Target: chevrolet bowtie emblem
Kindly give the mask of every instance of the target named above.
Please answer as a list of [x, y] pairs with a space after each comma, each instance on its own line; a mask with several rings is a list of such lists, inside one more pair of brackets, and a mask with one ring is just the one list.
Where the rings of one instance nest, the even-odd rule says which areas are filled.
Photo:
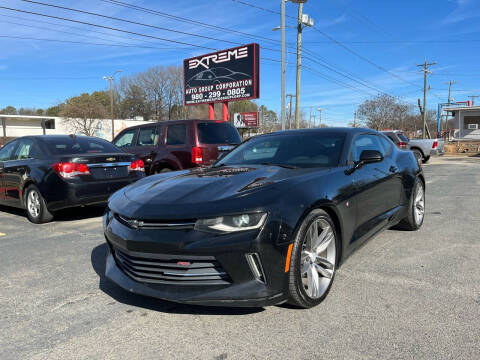
[[116, 158], [112, 157], [110, 157], [105, 160], [110, 161], [112, 162], [116, 160]]

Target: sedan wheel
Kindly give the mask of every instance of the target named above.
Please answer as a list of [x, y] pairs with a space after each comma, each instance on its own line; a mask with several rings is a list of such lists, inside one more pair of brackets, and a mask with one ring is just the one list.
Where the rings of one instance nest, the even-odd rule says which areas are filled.
[[30, 185], [25, 191], [26, 196], [25, 205], [28, 217], [31, 222], [38, 224], [49, 222], [53, 219], [53, 214], [49, 211], [43, 198], [40, 192], [36, 186]]
[[414, 210], [413, 208], [414, 214], [415, 222], [419, 227], [423, 222], [424, 215], [425, 209], [425, 195], [423, 185], [421, 182], [417, 185], [414, 203]]
[[332, 284], [337, 262], [337, 239], [334, 225], [328, 214], [322, 210], [318, 209], [312, 211], [304, 220], [297, 234], [293, 248], [290, 273], [290, 303], [301, 307], [308, 308], [316, 305], [322, 301], [326, 296]]

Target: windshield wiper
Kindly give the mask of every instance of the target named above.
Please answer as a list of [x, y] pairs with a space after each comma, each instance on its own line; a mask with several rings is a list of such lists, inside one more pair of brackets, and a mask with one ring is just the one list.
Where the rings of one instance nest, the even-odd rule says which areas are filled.
[[217, 165], [211, 167], [216, 168], [222, 167], [227, 165], [224, 163]]
[[282, 164], [276, 164], [265, 162], [260, 164], [260, 165], [271, 166], [276, 166], [289, 169], [297, 169], [297, 167], [292, 165]]

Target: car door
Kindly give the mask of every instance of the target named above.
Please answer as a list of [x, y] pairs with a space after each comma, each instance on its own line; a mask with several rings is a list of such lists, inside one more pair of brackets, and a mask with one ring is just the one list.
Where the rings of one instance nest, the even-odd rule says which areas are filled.
[[187, 128], [186, 124], [182, 123], [183, 124], [169, 124], [166, 129], [167, 132], [166, 137], [166, 145], [167, 151], [174, 155], [178, 161], [181, 168], [187, 168], [191, 167], [192, 162], [191, 155], [192, 147], [188, 145], [187, 136]]
[[16, 148], [11, 159], [4, 168], [5, 180], [5, 200], [8, 205], [17, 206], [21, 206], [22, 192], [25, 179], [29, 178], [30, 170], [38, 152], [33, 139], [27, 139], [20, 139], [18, 145]]
[[158, 126], [140, 127], [134, 145], [129, 152], [131, 152], [144, 161], [146, 175], [150, 175], [152, 172], [152, 166], [153, 162], [157, 155], [160, 136], [159, 130]]
[[134, 146], [136, 139], [137, 132], [137, 128], [130, 128], [132, 129], [127, 129], [123, 131], [113, 140], [113, 144], [118, 147], [129, 153], [135, 154], [131, 151]]
[[368, 237], [373, 233], [381, 228], [387, 223], [392, 211], [397, 207], [399, 203], [400, 189], [396, 181], [391, 162], [391, 156], [386, 154], [378, 136], [374, 134], [360, 134], [355, 137], [352, 144], [351, 157], [354, 163], [359, 162], [362, 151], [367, 150], [375, 150], [380, 152], [384, 157], [382, 161], [373, 163], [365, 164], [356, 170], [353, 174], [355, 191], [356, 191], [355, 202], [357, 207], [356, 232], [354, 240]]
[[0, 149], [0, 202], [5, 205], [6, 201], [6, 191], [5, 170], [6, 166], [8, 169], [8, 164], [11, 160], [15, 149], [18, 144], [18, 141], [12, 141], [7, 143], [4, 147]]

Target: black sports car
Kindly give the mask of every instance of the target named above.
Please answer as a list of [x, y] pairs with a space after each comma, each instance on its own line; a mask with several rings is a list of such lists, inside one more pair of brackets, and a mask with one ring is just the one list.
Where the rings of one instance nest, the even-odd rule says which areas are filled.
[[52, 220], [55, 211], [71, 207], [101, 203], [105, 204], [109, 196], [119, 189], [145, 176], [143, 161], [138, 159], [133, 155], [127, 154], [107, 141], [97, 138], [83, 136], [55, 135], [20, 137], [6, 144], [0, 151], [0, 204], [25, 209], [30, 220], [35, 223], [43, 223]]
[[197, 74], [186, 82], [186, 87], [193, 87], [224, 83], [232, 81], [246, 79], [250, 78], [250, 76], [244, 73], [240, 72], [235, 72], [227, 68], [219, 67], [221, 68], [208, 69], [201, 72]]
[[398, 224], [409, 230], [417, 230], [424, 223], [425, 183], [422, 171], [412, 152], [399, 149], [383, 134], [368, 129], [331, 128], [281, 132], [254, 137], [234, 149], [211, 167], [157, 175], [144, 179], [119, 191], [112, 196], [104, 220], [104, 228], [109, 250], [105, 275], [125, 289], [140, 294], [178, 302], [207, 305], [262, 306], [288, 302], [306, 308], [316, 305], [327, 295], [339, 264], [360, 244], [380, 231]]

